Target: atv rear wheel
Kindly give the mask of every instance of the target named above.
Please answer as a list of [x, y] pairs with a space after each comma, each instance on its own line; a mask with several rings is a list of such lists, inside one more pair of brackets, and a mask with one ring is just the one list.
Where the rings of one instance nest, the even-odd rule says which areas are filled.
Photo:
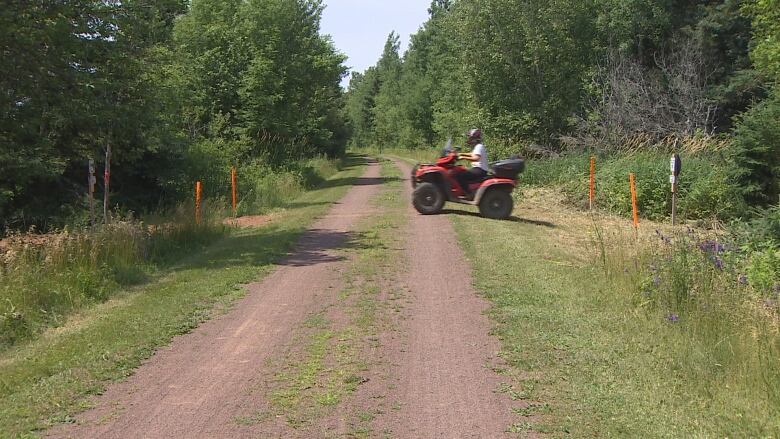
[[444, 195], [438, 186], [429, 182], [424, 182], [418, 184], [413, 193], [412, 199], [415, 209], [420, 213], [424, 215], [430, 215], [440, 213], [445, 202]]
[[513, 200], [509, 191], [503, 189], [495, 188], [487, 191], [480, 200], [479, 207], [480, 214], [487, 218], [496, 219], [506, 219], [511, 215], [513, 208]]

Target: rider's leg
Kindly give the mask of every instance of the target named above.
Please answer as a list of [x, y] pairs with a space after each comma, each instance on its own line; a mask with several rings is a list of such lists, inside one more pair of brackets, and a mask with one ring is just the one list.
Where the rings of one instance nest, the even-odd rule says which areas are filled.
[[459, 175], [458, 181], [462, 188], [465, 194], [470, 194], [471, 192], [469, 185], [472, 181], [473, 182], [481, 181], [487, 173], [483, 169], [475, 167], [473, 167], [466, 172]]

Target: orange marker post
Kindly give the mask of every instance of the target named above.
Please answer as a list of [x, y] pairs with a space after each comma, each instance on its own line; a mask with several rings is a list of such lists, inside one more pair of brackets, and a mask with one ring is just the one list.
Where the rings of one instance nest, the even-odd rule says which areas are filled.
[[635, 180], [635, 174], [631, 172], [630, 176], [630, 185], [632, 206], [633, 216], [633, 222], [635, 229], [638, 229], [639, 222], [637, 200], [637, 196]]
[[195, 190], [195, 216], [196, 224], [201, 224], [201, 208], [202, 188], [202, 184], [200, 181], [196, 181]]
[[596, 161], [596, 157], [591, 157], [590, 162], [590, 170], [589, 193], [589, 207], [591, 211], [593, 208], [595, 197], [595, 181]]
[[234, 218], [237, 216], [237, 172], [235, 166], [231, 170], [232, 197], [232, 206]]

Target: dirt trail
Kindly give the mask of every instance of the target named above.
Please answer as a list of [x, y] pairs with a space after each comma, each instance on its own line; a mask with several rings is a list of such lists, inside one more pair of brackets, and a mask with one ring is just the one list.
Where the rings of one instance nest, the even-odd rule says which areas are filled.
[[[76, 424], [57, 427], [48, 433], [49, 437], [154, 438], [315, 437], [324, 432], [348, 435], [345, 420], [357, 413], [377, 413], [370, 423], [369, 437], [424, 438], [503, 438], [513, 419], [509, 397], [497, 391], [503, 379], [491, 368], [498, 364], [499, 341], [489, 335], [491, 324], [483, 312], [489, 303], [477, 295], [471, 284], [470, 268], [457, 244], [455, 233], [447, 216], [420, 216], [411, 208], [409, 180], [404, 181], [408, 220], [404, 233], [404, 265], [391, 288], [403, 289], [406, 304], [394, 330], [380, 337], [373, 351], [364, 352], [365, 357], [382, 359], [366, 373], [370, 379], [339, 407], [304, 431], [289, 430], [288, 426], [260, 422], [252, 426], [236, 422], [236, 416], [265, 404], [262, 386], [272, 372], [269, 361], [290, 345], [295, 328], [309, 315], [338, 300], [333, 296], [339, 288], [348, 263], [338, 250], [361, 220], [373, 214], [370, 201], [382, 183], [379, 166], [372, 162], [363, 177], [338, 204], [303, 237], [295, 251], [266, 280], [248, 286], [248, 294], [227, 314], [205, 323], [190, 334], [176, 338], [171, 345], [160, 350], [130, 378], [112, 386], [95, 401], [97, 407], [78, 416]], [[403, 176], [409, 175], [409, 166], [397, 161]]]
[[[387, 355], [393, 361], [397, 382], [387, 398], [400, 404], [398, 412], [376, 418], [375, 431], [390, 431], [395, 438], [502, 438], [512, 422], [511, 402], [507, 396], [497, 392], [502, 380], [491, 368], [498, 364], [499, 341], [489, 335], [491, 324], [483, 312], [489, 307], [488, 302], [478, 296], [473, 288], [469, 267], [458, 244], [452, 225], [446, 215], [423, 216], [416, 213], [408, 202], [410, 219], [406, 232], [408, 236], [406, 252], [410, 270], [402, 278], [412, 303], [407, 308], [407, 318], [399, 329], [405, 340], [400, 346], [388, 346], [398, 351]], [[409, 176], [411, 167], [397, 160], [403, 176]], [[406, 197], [412, 196], [409, 182], [405, 179]]]
[[236, 414], [258, 404], [258, 395], [253, 391], [267, 366], [265, 360], [273, 354], [276, 348], [288, 342], [292, 331], [312, 310], [319, 310], [330, 291], [335, 291], [345, 262], [337, 250], [348, 238], [356, 223], [362, 218], [371, 214], [369, 200], [378, 191], [380, 168], [376, 163], [370, 163], [364, 175], [340, 202], [309, 231], [304, 234], [292, 255], [281, 262], [278, 269], [261, 282], [249, 285], [247, 296], [238, 302], [231, 312], [207, 322], [191, 333], [177, 338], [168, 346], [161, 349], [132, 376], [123, 382], [110, 386], [106, 393], [95, 400], [96, 407], [78, 416], [76, 424], [57, 427], [48, 432], [49, 437], [102, 438], [207, 438], [257, 437], [262, 432], [252, 432], [235, 422]]

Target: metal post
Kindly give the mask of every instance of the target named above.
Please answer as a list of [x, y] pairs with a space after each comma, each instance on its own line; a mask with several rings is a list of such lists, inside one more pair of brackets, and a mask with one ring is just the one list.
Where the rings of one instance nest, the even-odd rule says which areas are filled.
[[674, 154], [671, 159], [670, 163], [671, 173], [670, 179], [672, 195], [672, 225], [676, 225], [677, 196], [679, 180], [679, 176], [681, 171], [681, 159], [678, 154]]

